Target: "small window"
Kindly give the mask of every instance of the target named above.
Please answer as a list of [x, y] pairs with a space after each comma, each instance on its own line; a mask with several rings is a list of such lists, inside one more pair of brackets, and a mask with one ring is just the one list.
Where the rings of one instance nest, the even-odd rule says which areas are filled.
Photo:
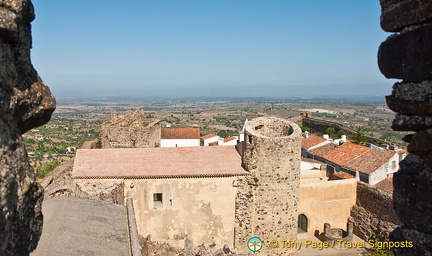
[[163, 200], [163, 193], [154, 193], [153, 196], [154, 206], [162, 206]]
[[392, 169], [396, 169], [396, 161], [392, 161]]

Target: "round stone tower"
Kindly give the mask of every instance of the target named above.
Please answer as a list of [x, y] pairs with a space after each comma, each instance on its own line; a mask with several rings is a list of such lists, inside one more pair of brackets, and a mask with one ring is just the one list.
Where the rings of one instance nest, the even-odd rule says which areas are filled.
[[299, 192], [300, 176], [301, 130], [295, 123], [275, 117], [260, 117], [248, 122], [245, 129], [245, 145], [243, 159], [243, 166], [252, 173], [239, 191], [237, 200], [236, 225], [236, 247], [243, 247], [240, 243], [245, 243], [250, 237], [259, 237], [263, 243], [262, 249], [258, 253], [264, 255], [291, 255], [296, 251], [285, 247], [282, 240], [291, 241], [296, 241], [297, 229], [298, 196]]

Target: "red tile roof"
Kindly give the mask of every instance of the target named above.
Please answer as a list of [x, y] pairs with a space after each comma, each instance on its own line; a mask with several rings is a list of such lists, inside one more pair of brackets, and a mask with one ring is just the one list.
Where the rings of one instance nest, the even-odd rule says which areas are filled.
[[245, 175], [249, 174], [241, 167], [241, 158], [234, 146], [227, 146], [223, 147], [188, 147], [166, 148], [134, 148], [112, 149], [82, 149], [78, 150], [76, 155], [72, 173], [72, 178], [162, 178], [185, 177], [215, 177]]
[[200, 138], [200, 129], [198, 128], [162, 128], [161, 131], [161, 139], [196, 139]]
[[307, 137], [309, 138], [302, 138], [301, 147], [308, 149], [321, 143], [327, 140], [323, 138], [312, 134]]
[[234, 140], [238, 140], [234, 137], [226, 137], [228, 138], [224, 138], [224, 143]]
[[303, 157], [302, 156], [301, 161], [312, 163], [322, 164], [326, 164], [326, 163], [313, 159], [309, 158], [305, 158]]
[[349, 161], [350, 161], [373, 149], [359, 145], [349, 142], [347, 142], [340, 146], [337, 146], [334, 150], [324, 155], [323, 158], [329, 161], [341, 166]]
[[346, 179], [355, 178], [352, 175], [342, 172], [336, 172], [332, 175], [340, 179]]
[[314, 149], [307, 151], [311, 154], [315, 156], [322, 157], [327, 154], [331, 152], [336, 149], [337, 146], [331, 143], [329, 143]]
[[360, 172], [360, 173], [369, 174], [373, 172], [390, 160], [394, 156], [398, 153], [397, 152], [391, 151], [381, 151], [372, 149], [366, 152], [362, 155], [344, 164], [342, 167], [352, 170]]
[[388, 177], [390, 178], [386, 178], [373, 186], [379, 189], [389, 193], [393, 193], [394, 188], [393, 185], [393, 179], [392, 177]]
[[206, 135], [201, 137], [200, 138], [204, 140], [215, 137], [217, 137], [217, 135], [211, 133], [211, 134]]

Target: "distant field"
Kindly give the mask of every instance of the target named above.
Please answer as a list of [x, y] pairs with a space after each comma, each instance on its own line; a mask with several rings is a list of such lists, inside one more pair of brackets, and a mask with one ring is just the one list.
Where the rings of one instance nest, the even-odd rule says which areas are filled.
[[31, 154], [32, 164], [38, 166], [52, 158], [58, 158], [73, 157], [76, 148], [80, 147], [84, 141], [98, 139], [101, 123], [108, 119], [111, 110], [120, 113], [138, 108], [143, 108], [147, 117], [161, 119], [163, 126], [178, 127], [199, 127], [203, 135], [210, 133], [218, 133], [224, 137], [241, 130], [246, 119], [251, 119], [262, 116], [274, 116], [285, 118], [299, 115], [304, 111], [310, 111], [314, 117], [335, 121], [354, 128], [361, 127], [368, 135], [399, 146], [405, 145], [400, 139], [407, 133], [395, 132], [390, 128], [394, 113], [385, 106], [384, 99], [378, 98], [332, 99], [309, 99], [231, 98], [227, 99], [217, 98], [166, 99], [112, 98], [101, 98], [99, 99], [58, 99], [58, 106], [51, 121], [46, 125], [27, 132], [24, 136], [27, 149]]

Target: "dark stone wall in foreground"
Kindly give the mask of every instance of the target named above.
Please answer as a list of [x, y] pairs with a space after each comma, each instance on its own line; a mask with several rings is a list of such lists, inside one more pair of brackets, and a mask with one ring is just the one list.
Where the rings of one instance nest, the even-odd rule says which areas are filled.
[[47, 122], [55, 108], [55, 101], [51, 93], [39, 77], [30, 60], [30, 51], [32, 43], [30, 23], [35, 17], [32, 3], [28, 0], [0, 0], [0, 255], [28, 255], [36, 246], [40, 236], [42, 225], [41, 203], [43, 198], [42, 188], [35, 181], [35, 171], [31, 168], [21, 135], [28, 130], [34, 127], [39, 126]]
[[378, 62], [381, 72], [388, 78], [402, 79], [394, 84], [392, 94], [386, 97], [388, 106], [397, 113], [392, 125], [393, 129], [399, 131], [414, 131], [403, 139], [409, 143], [408, 149], [409, 155], [400, 163], [401, 168], [394, 176], [394, 193], [393, 197], [395, 210], [403, 225], [395, 230], [391, 235], [391, 239], [397, 241], [414, 241], [415, 248], [395, 248], [396, 255], [432, 255], [432, 119], [432, 1], [410, 0], [380, 0], [382, 9], [381, 26], [385, 31], [397, 33], [388, 37], [386, 41], [381, 44], [378, 54]]

